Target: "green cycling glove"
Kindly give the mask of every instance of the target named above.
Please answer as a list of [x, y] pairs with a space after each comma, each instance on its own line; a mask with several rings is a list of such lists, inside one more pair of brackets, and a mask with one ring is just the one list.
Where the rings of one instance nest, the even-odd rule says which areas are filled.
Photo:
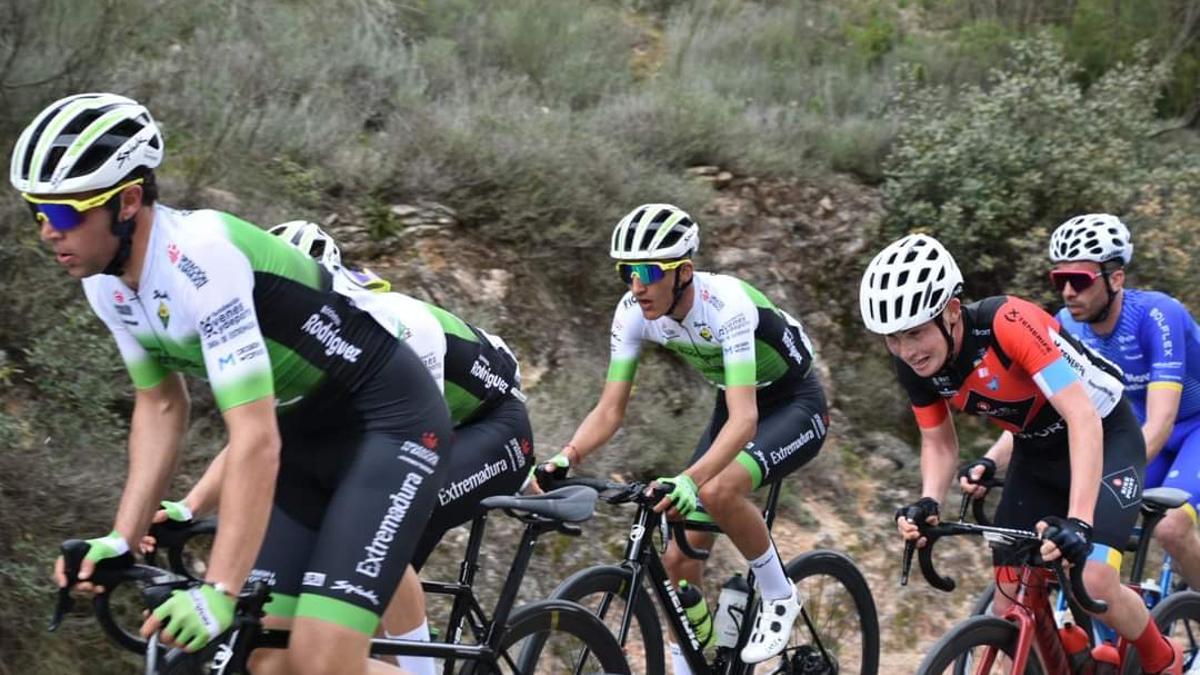
[[177, 590], [153, 612], [154, 616], [162, 621], [162, 632], [189, 651], [195, 651], [202, 648], [232, 625], [236, 601], [210, 584], [204, 583], [192, 588]]
[[187, 522], [193, 520], [193, 514], [189, 507], [182, 501], [171, 501], [165, 500], [159, 503], [166, 513], [169, 520], [176, 522]]
[[695, 482], [689, 475], [682, 473], [674, 477], [660, 477], [655, 480], [661, 484], [670, 484], [674, 487], [666, 497], [681, 516], [687, 516], [697, 508], [698, 488]]
[[87, 540], [86, 543], [90, 545], [84, 559], [97, 563], [104, 560], [121, 556], [129, 551], [128, 542], [114, 529], [106, 536]]

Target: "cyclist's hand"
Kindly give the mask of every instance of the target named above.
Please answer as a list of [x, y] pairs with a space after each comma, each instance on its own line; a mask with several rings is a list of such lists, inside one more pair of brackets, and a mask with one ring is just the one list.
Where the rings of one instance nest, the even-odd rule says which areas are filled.
[[963, 465], [958, 473], [961, 488], [964, 493], [968, 494], [974, 499], [981, 499], [987, 494], [988, 488], [978, 483], [989, 480], [995, 476], [997, 469], [995, 462], [989, 457], [981, 457], [973, 462]]
[[1081, 519], [1056, 516], [1049, 516], [1040, 520], [1036, 525], [1036, 529], [1044, 540], [1040, 550], [1042, 558], [1048, 563], [1061, 557], [1072, 566], [1083, 564], [1092, 550], [1092, 526]]
[[534, 495], [545, 494], [537, 479], [538, 477], [537, 471], [539, 466], [536, 463], [531, 466], [526, 479], [518, 491], [518, 494], [527, 495]]
[[[194, 514], [184, 501], [171, 501], [165, 500], [159, 503], [163, 507], [156, 511], [152, 519], [153, 525], [169, 521], [185, 523], [193, 520]], [[153, 552], [156, 548], [156, 537], [146, 534], [142, 538], [139, 544], [139, 553], [146, 554]]]
[[693, 479], [685, 473], [681, 473], [674, 477], [660, 477], [653, 482], [649, 489], [653, 490], [656, 485], [671, 488], [670, 492], [654, 506], [654, 511], [659, 514], [671, 507], [681, 517], [686, 517], [697, 508], [698, 487]]
[[559, 481], [565, 479], [568, 475], [571, 465], [571, 461], [564, 449], [539, 466], [535, 470], [535, 482], [540, 485], [553, 485], [553, 481]]
[[191, 588], [175, 590], [167, 601], [163, 602], [145, 621], [140, 630], [140, 634], [144, 639], [161, 629], [163, 640], [180, 646], [191, 653], [202, 648], [232, 625], [236, 600], [207, 582]]
[[939, 505], [937, 501], [929, 497], [924, 497], [909, 505], [896, 510], [895, 517], [898, 530], [904, 540], [917, 540], [918, 546], [925, 546], [925, 539], [920, 537], [919, 526], [922, 522], [929, 525], [936, 525], [939, 521]]
[[[121, 556], [129, 552], [129, 546], [123, 537], [114, 530], [108, 535], [87, 540], [89, 550], [81, 562], [75, 589], [87, 593], [103, 593], [105, 588], [93, 584], [88, 581], [94, 572], [96, 564], [100, 561]], [[63, 557], [59, 555], [55, 564], [55, 581], [60, 588], [67, 586], [66, 566]]]

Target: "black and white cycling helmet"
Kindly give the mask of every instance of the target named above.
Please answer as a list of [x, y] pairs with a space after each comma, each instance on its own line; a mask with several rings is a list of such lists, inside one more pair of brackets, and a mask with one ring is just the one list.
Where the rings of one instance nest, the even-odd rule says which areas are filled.
[[13, 151], [10, 167], [10, 183], [20, 192], [41, 195], [67, 194], [111, 188], [135, 169], [141, 167], [153, 169], [161, 163], [164, 152], [164, 142], [159, 128], [146, 108], [132, 99], [110, 93], [87, 93], [67, 97], [50, 104], [20, 134]]
[[951, 299], [960, 293], [963, 285], [963, 277], [951, 254], [935, 238], [922, 234], [910, 234], [890, 244], [874, 257], [864, 273], [860, 287], [860, 311], [866, 327], [874, 333], [886, 335], [913, 328], [934, 319], [941, 313]]
[[1052, 234], [1049, 247], [1049, 255], [1052, 262], [1066, 262], [1089, 261], [1099, 263], [1117, 260], [1123, 265], [1129, 265], [1133, 254], [1133, 244], [1128, 228], [1115, 216], [1107, 214], [1087, 214], [1072, 218], [1060, 225]]
[[610, 256], [617, 260], [666, 260], [686, 258], [695, 255], [699, 245], [699, 226], [684, 210], [669, 204], [644, 204], [634, 209], [619, 221], [612, 234]]
[[297, 220], [283, 223], [270, 228], [269, 233], [282, 238], [288, 243], [315, 259], [330, 270], [335, 270], [341, 267], [341, 257], [340, 250], [331, 236], [322, 230], [317, 224], [306, 221]]

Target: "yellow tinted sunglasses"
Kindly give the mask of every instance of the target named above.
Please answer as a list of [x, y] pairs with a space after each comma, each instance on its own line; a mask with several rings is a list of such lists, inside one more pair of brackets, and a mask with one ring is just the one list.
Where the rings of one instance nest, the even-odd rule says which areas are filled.
[[85, 199], [43, 198], [24, 193], [22, 195], [39, 225], [43, 222], [48, 222], [56, 231], [67, 231], [76, 228], [83, 222], [85, 212], [103, 205], [126, 188], [143, 183], [144, 178], [136, 178], [97, 195]]

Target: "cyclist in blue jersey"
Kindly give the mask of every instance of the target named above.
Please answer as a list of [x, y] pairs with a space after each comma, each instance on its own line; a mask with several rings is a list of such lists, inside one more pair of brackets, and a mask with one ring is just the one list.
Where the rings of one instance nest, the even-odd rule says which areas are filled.
[[[1154, 535], [1179, 564], [1190, 585], [1200, 584], [1200, 538], [1196, 534], [1197, 506], [1200, 502], [1200, 329], [1183, 304], [1161, 292], [1127, 288], [1125, 267], [1131, 262], [1134, 247], [1128, 229], [1117, 217], [1106, 214], [1087, 214], [1068, 219], [1052, 233], [1048, 257], [1054, 264], [1049, 277], [1066, 305], [1055, 315], [1064, 330], [1122, 369], [1126, 394], [1141, 425], [1147, 452], [1144, 488], [1164, 486], [1187, 490], [1192, 496], [1191, 503], [1173, 511], [1155, 528]], [[987, 455], [1003, 466], [1012, 439], [1006, 434]]]
[[[255, 650], [255, 673], [396, 673], [396, 668], [368, 659], [369, 640], [414, 551], [452, 458], [451, 421], [443, 399], [418, 358], [348, 297], [334, 290], [331, 275], [312, 259], [244, 220], [213, 210], [181, 211], [158, 203], [155, 174], [164, 154], [164, 140], [148, 109], [127, 97], [98, 93], [66, 97], [47, 106], [19, 136], [12, 154], [10, 182], [21, 194], [58, 264], [81, 283], [92, 310], [112, 334], [135, 389], [128, 447], [128, 475], [110, 534], [92, 539], [79, 573], [83, 589], [97, 562], [127, 558], [131, 543], [143, 535], [175, 468], [190, 414], [185, 375], [207, 379], [228, 431], [228, 441], [214, 465], [222, 519], [203, 582], [175, 591], [145, 619], [143, 637], [160, 631], [165, 641], [196, 651], [221, 635], [233, 624], [237, 593], [248, 578], [265, 580], [273, 587], [266, 609], [268, 625], [293, 629], [287, 650]], [[66, 587], [68, 580], [61, 556], [54, 567], [57, 584]]]

